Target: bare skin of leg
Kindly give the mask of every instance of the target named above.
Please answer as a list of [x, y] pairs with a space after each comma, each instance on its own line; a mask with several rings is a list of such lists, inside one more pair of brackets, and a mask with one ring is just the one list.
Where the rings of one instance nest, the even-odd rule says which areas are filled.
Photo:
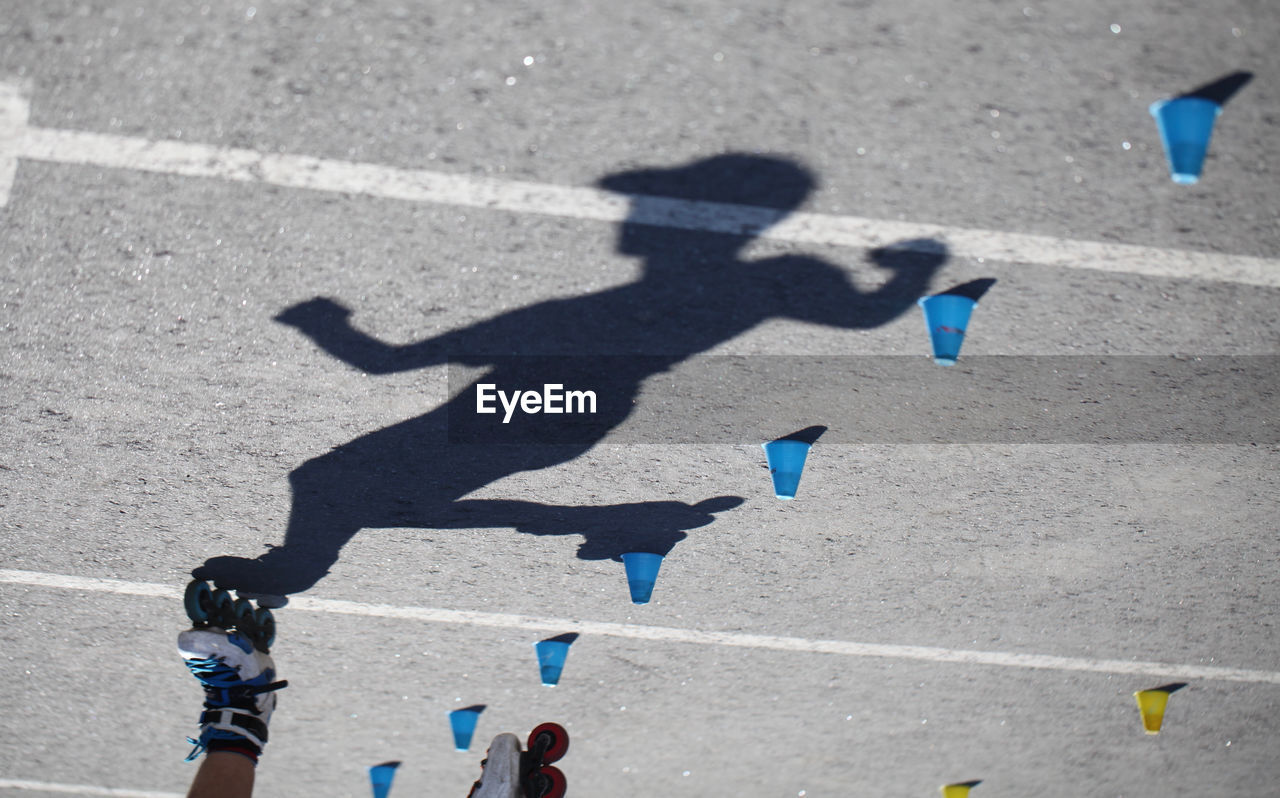
[[247, 757], [236, 753], [221, 751], [207, 753], [191, 785], [187, 798], [250, 798], [253, 790], [255, 771], [254, 763]]

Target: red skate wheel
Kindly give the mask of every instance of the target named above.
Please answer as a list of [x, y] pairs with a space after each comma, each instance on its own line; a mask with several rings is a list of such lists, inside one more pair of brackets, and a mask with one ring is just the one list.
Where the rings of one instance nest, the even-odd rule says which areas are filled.
[[569, 736], [565, 729], [555, 722], [546, 722], [534, 728], [528, 738], [526, 748], [530, 751], [534, 751], [540, 742], [544, 746], [543, 763], [551, 763], [557, 761], [565, 755], [569, 746]]
[[530, 792], [530, 798], [563, 798], [567, 789], [567, 780], [562, 771], [550, 764], [535, 771], [530, 780], [532, 788]]

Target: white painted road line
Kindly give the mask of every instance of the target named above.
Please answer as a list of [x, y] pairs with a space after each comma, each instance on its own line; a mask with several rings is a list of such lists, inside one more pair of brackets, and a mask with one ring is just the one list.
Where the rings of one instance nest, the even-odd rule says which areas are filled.
[[177, 793], [111, 788], [87, 785], [78, 785], [26, 780], [0, 778], [0, 789], [20, 790], [88, 796], [105, 796], [109, 798], [182, 798], [181, 794]]
[[[1236, 255], [1165, 249], [953, 227], [809, 213], [788, 213], [748, 206], [617, 194], [592, 188], [559, 186], [470, 176], [173, 141], [162, 141], [28, 126], [29, 104], [20, 88], [0, 82], [0, 207], [7, 203], [18, 159], [221, 179], [410, 201], [620, 223], [629, 220], [657, 226], [748, 235], [791, 242], [867, 249], [932, 239], [944, 242], [955, 259], [978, 258], [1024, 264], [1280, 287], [1280, 260]], [[904, 248], [933, 246], [927, 243], [907, 244]]]
[[0, 82], [0, 208], [7, 205], [12, 185], [15, 177], [20, 144], [28, 129], [29, 105], [19, 86]]
[[[575, 620], [468, 611], [362, 603], [302, 596], [290, 599], [289, 608], [295, 610], [436, 623], [562, 633], [575, 632], [582, 634], [689, 644], [927, 662], [1131, 675], [1176, 680], [1209, 680], [1280, 684], [1280, 672], [1197, 665], [1065, 657], [1046, 655], [853, 642]], [[7, 569], [0, 569], [0, 583], [179, 600], [183, 591], [167, 585]]]

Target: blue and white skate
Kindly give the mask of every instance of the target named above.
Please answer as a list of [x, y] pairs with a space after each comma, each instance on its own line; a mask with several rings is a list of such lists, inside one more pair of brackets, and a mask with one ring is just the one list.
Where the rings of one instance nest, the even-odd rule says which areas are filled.
[[178, 636], [178, 649], [187, 667], [202, 685], [205, 692], [204, 710], [200, 717], [201, 732], [198, 738], [189, 740], [195, 747], [187, 757], [188, 761], [195, 759], [215, 740], [234, 742], [246, 741], [259, 753], [267, 741], [267, 727], [276, 703], [275, 691], [287, 686], [287, 681], [277, 681], [274, 663], [267, 650], [274, 638], [274, 621], [269, 611], [259, 607], [256, 611], [243, 599], [234, 601], [223, 591], [211, 591], [204, 582], [193, 582], [187, 589], [186, 608], [194, 626]]

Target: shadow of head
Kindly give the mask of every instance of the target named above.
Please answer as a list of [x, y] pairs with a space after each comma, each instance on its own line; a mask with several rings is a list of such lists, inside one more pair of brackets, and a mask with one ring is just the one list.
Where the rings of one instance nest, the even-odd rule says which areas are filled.
[[[605, 177], [597, 183], [601, 188], [628, 196], [631, 203], [629, 214], [623, 225], [618, 249], [623, 253], [644, 256], [690, 230], [698, 230], [703, 237], [718, 233], [740, 238], [739, 247], [761, 231], [801, 206], [816, 186], [816, 180], [810, 171], [793, 161], [770, 156], [730, 153], [699, 160], [679, 167], [643, 169], [619, 173]], [[708, 203], [712, 205], [694, 205], [690, 203]]]

